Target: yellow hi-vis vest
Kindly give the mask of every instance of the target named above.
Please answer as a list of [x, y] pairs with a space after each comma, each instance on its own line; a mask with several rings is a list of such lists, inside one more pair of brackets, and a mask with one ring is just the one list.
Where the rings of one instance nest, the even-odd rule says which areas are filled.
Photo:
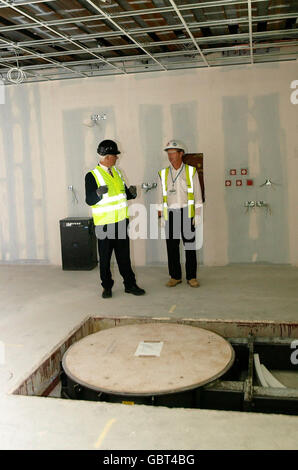
[[116, 223], [129, 217], [128, 214], [128, 205], [125, 190], [125, 182], [119, 169], [115, 167], [112, 168], [113, 177], [98, 165], [94, 170], [91, 171], [97, 183], [98, 187], [105, 185], [108, 185], [108, 192], [102, 195], [102, 198], [99, 202], [92, 206], [92, 213], [94, 225], [102, 225]]
[[[196, 172], [196, 168], [185, 164], [185, 170], [187, 186], [188, 202], [188, 217], [194, 217], [195, 213], [194, 200], [194, 193], [193, 178]], [[168, 188], [167, 183], [169, 171], [169, 167], [162, 169], [159, 173], [161, 180], [162, 189], [163, 197], [163, 209], [164, 219], [168, 221], [168, 209], [167, 190]]]

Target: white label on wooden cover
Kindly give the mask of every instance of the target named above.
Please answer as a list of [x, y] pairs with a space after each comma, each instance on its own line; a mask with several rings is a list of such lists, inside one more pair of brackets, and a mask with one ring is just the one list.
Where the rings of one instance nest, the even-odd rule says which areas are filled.
[[159, 357], [163, 346], [163, 342], [157, 341], [141, 341], [139, 343], [135, 353], [135, 356], [150, 356]]

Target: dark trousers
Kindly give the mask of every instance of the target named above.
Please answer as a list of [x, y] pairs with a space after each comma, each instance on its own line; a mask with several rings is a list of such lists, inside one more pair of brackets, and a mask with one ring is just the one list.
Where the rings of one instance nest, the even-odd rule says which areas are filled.
[[124, 287], [132, 287], [136, 282], [135, 275], [131, 267], [130, 254], [129, 239], [127, 231], [129, 221], [126, 219], [114, 224], [109, 224], [104, 226], [96, 227], [96, 232], [98, 239], [99, 265], [101, 281], [101, 285], [106, 289], [112, 289], [114, 282], [112, 278], [110, 267], [110, 262], [113, 250], [115, 251], [115, 255], [119, 270], [120, 273], [123, 278]]
[[180, 258], [180, 239], [182, 239], [185, 250], [185, 257], [186, 279], [189, 280], [197, 277], [197, 264], [195, 244], [195, 228], [193, 224], [193, 218], [188, 218], [188, 211], [187, 207], [182, 209], [173, 209], [168, 211], [168, 220], [165, 224], [165, 228], [168, 262], [168, 268], [170, 277], [180, 281], [182, 277]]

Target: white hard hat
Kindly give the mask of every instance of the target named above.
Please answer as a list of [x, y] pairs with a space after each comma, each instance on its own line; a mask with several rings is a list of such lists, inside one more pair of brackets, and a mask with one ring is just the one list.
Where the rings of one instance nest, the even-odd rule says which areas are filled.
[[185, 146], [181, 141], [174, 139], [169, 141], [168, 142], [164, 149], [165, 151], [169, 149], [185, 150]]

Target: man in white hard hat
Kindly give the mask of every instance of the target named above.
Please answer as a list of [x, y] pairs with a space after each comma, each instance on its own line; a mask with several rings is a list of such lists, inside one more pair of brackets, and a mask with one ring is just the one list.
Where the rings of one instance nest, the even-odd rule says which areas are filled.
[[177, 140], [170, 140], [167, 144], [164, 149], [167, 153], [170, 164], [167, 168], [162, 169], [159, 173], [158, 183], [159, 199], [163, 203], [160, 207], [159, 216], [163, 216], [165, 220], [165, 227], [168, 262], [168, 267], [170, 278], [166, 285], [168, 287], [174, 287], [182, 282], [182, 277], [179, 246], [181, 237], [183, 242], [185, 253], [186, 263], [185, 263], [187, 283], [192, 287], [199, 287], [199, 282], [197, 279], [197, 263], [195, 241], [195, 232], [194, 219], [195, 215], [200, 215], [200, 209], [202, 205], [202, 194], [198, 176], [196, 174], [196, 168], [183, 163], [183, 158], [185, 147], [183, 143]]

